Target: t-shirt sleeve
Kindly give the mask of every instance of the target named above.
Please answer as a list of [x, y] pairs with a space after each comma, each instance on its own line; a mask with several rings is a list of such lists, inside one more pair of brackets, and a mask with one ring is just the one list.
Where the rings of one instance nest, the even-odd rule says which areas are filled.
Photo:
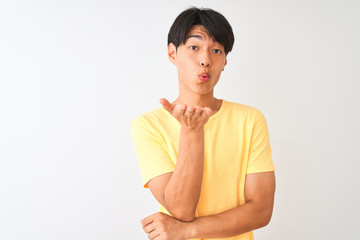
[[149, 180], [165, 173], [172, 172], [175, 167], [166, 150], [161, 141], [149, 124], [143, 116], [139, 116], [132, 121], [131, 126], [131, 133], [140, 169], [142, 179], [143, 187], [148, 188], [147, 184]]
[[252, 131], [250, 147], [249, 154], [249, 158], [247, 170], [247, 174], [261, 172], [274, 171], [275, 169], [272, 159], [272, 154], [270, 144], [268, 129], [267, 124], [265, 118], [262, 113], [258, 110], [256, 110], [256, 114], [255, 116], [254, 123]]

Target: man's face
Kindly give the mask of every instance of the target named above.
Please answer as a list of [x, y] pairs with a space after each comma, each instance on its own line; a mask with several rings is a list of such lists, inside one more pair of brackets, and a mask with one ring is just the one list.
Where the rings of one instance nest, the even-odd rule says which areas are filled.
[[194, 93], [200, 95], [213, 94], [213, 89], [220, 77], [222, 71], [226, 64], [226, 57], [224, 47], [210, 37], [203, 26], [197, 25], [191, 28], [187, 34], [187, 39], [185, 43], [180, 45], [177, 50], [172, 43], [169, 44], [168, 51], [170, 61], [177, 66], [179, 82], [180, 94], [192, 94]]

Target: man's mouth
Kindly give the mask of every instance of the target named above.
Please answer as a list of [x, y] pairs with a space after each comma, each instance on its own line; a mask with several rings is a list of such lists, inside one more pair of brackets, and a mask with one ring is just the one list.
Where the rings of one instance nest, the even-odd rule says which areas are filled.
[[204, 72], [200, 74], [199, 77], [202, 82], [207, 82], [208, 81], [210, 76], [206, 73]]

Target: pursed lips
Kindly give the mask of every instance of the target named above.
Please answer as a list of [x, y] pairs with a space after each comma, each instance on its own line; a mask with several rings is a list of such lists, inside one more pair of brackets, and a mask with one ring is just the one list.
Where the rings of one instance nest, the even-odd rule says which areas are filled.
[[207, 82], [209, 80], [210, 76], [205, 72], [204, 72], [200, 74], [199, 77], [202, 82]]

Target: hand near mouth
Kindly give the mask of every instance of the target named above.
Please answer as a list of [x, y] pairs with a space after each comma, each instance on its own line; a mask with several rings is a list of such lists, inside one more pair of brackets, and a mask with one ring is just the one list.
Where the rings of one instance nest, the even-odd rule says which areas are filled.
[[176, 104], [170, 103], [167, 99], [163, 98], [161, 100], [160, 98], [160, 103], [163, 107], [166, 110], [174, 117], [178, 120], [181, 126], [191, 130], [198, 130], [203, 129], [204, 126], [210, 117], [212, 113], [212, 110], [208, 107], [203, 108], [198, 106], [192, 106], [190, 105], [188, 106], [184, 104]]

